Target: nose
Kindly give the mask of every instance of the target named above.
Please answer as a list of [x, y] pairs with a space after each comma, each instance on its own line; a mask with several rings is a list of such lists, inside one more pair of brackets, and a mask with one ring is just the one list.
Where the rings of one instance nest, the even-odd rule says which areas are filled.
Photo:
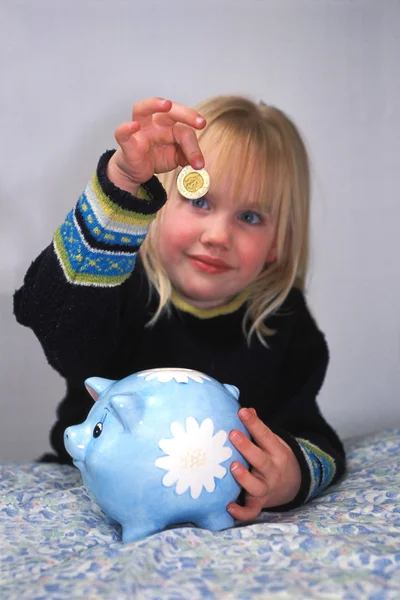
[[200, 240], [204, 245], [214, 246], [228, 249], [231, 244], [232, 235], [231, 226], [227, 218], [223, 215], [217, 216], [210, 216], [204, 221], [204, 228], [201, 235]]
[[75, 460], [83, 461], [85, 455], [86, 445], [83, 441], [80, 432], [79, 426], [70, 426], [65, 430], [64, 435], [64, 444], [67, 451], [71, 456]]

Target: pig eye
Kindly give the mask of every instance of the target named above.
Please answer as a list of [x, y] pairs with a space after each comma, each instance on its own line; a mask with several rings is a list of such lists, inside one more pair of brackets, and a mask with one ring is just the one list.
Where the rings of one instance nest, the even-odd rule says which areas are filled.
[[103, 429], [103, 424], [104, 423], [100, 422], [99, 423], [98, 422], [94, 428], [93, 432], [93, 436], [94, 438], [98, 438], [101, 434]]

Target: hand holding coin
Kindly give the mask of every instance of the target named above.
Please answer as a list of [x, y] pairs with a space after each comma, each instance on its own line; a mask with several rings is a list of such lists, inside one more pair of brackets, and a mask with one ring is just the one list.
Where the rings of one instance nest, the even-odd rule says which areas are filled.
[[195, 110], [180, 104], [159, 98], [152, 98], [139, 102], [133, 106], [132, 121], [121, 124], [115, 131], [115, 138], [120, 146], [110, 160], [107, 171], [109, 178], [118, 186], [132, 193], [143, 183], [147, 181], [156, 173], [163, 173], [173, 170], [177, 167], [189, 165], [194, 169], [202, 169], [204, 165], [204, 160], [194, 129], [202, 130], [206, 124], [205, 119]]

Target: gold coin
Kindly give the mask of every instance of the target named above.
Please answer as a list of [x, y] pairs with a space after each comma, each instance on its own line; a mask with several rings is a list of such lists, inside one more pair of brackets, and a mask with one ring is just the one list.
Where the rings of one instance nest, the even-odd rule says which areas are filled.
[[189, 199], [197, 199], [203, 197], [208, 192], [210, 185], [210, 178], [208, 173], [205, 169], [197, 170], [188, 165], [182, 169], [178, 175], [177, 180], [177, 187], [180, 194]]

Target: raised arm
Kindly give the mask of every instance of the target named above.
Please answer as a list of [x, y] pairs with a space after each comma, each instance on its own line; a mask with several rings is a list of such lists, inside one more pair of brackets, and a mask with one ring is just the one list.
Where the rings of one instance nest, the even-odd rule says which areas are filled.
[[132, 292], [131, 278], [134, 271], [137, 253], [157, 212], [166, 201], [166, 193], [155, 175], [189, 163], [196, 168], [202, 167], [204, 162], [194, 130], [203, 128], [206, 122], [196, 111], [168, 100], [153, 98], [138, 103], [133, 107], [132, 120], [119, 126], [114, 134], [118, 143], [118, 151], [108, 151], [101, 157], [95, 174], [86, 187], [78, 202], [55, 233], [53, 241], [33, 262], [27, 272], [23, 285], [14, 295], [14, 311], [18, 322], [32, 329], [41, 343], [50, 364], [65, 377], [82, 377], [97, 371], [117, 349], [120, 342], [123, 307]]

